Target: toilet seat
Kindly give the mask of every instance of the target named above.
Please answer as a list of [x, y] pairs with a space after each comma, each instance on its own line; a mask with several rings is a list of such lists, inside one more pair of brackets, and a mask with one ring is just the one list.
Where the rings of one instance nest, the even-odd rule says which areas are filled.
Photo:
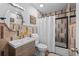
[[43, 51], [47, 50], [47, 46], [44, 44], [41, 43], [37, 44], [37, 47], [42, 51]]

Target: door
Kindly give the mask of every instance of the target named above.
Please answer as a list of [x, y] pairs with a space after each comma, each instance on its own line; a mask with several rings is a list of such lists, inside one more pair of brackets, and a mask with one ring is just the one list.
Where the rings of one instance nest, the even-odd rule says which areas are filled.
[[55, 29], [55, 45], [56, 49], [55, 53], [59, 54], [60, 55], [65, 55], [63, 56], [68, 55], [68, 21], [67, 17], [62, 17], [64, 18], [57, 18], [55, 22], [55, 26], [56, 24]]

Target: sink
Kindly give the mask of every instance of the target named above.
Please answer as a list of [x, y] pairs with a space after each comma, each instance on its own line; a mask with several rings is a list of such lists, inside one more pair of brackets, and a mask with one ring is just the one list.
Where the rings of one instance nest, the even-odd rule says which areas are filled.
[[11, 41], [9, 41], [9, 45], [10, 45], [15, 48], [17, 48], [25, 44], [27, 44], [33, 41], [35, 41], [35, 39], [31, 37], [26, 37], [24, 38]]

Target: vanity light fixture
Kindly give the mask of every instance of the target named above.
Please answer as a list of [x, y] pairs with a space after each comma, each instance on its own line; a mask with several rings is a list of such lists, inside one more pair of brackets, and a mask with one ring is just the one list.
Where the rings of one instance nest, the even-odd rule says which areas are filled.
[[24, 11], [25, 9], [17, 4], [15, 3], [9, 3], [10, 5], [19, 9]]
[[42, 4], [40, 4], [40, 7], [44, 7], [44, 5]]

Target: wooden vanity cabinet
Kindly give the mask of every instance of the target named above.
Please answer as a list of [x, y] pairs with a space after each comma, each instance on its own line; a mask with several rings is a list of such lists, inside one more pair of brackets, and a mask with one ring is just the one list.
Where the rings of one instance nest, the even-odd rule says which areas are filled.
[[35, 46], [35, 41], [28, 43], [16, 48], [13, 47], [9, 45], [9, 55], [12, 56], [33, 56], [34, 55], [36, 51]]

